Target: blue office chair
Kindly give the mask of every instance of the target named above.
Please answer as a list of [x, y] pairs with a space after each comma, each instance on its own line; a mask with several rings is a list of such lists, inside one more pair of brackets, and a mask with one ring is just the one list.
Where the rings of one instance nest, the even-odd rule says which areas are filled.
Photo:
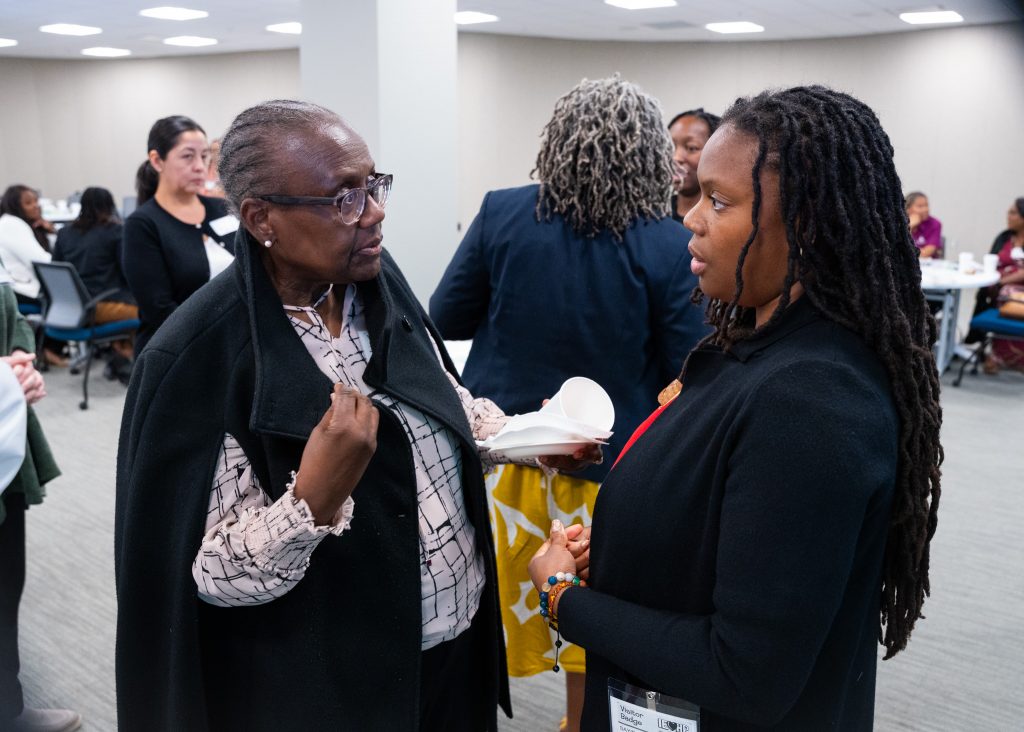
[[953, 386], [960, 386], [965, 371], [968, 365], [973, 363], [972, 374], [977, 375], [979, 364], [993, 338], [1001, 338], [1011, 340], [1024, 340], [1024, 320], [1001, 317], [997, 308], [991, 308], [975, 316], [970, 323], [970, 328], [986, 333], [984, 339], [980, 342], [971, 355], [963, 363], [956, 378], [953, 382]]
[[83, 344], [85, 352], [84, 356], [85, 368], [83, 382], [83, 399], [79, 406], [84, 410], [88, 408], [88, 377], [97, 346], [130, 337], [139, 326], [141, 321], [135, 319], [123, 320], [97, 325], [95, 321], [96, 304], [113, 296], [119, 290], [111, 289], [91, 298], [74, 267], [69, 262], [38, 263], [32, 263], [45, 294], [45, 310], [42, 323], [46, 335], [56, 340]]

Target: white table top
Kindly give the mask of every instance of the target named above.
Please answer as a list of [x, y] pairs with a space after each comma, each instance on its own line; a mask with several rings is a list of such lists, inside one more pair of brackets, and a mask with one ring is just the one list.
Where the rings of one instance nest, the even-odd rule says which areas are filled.
[[960, 272], [955, 263], [942, 260], [929, 263], [921, 262], [922, 280], [922, 288], [928, 290], [970, 289], [984, 287], [997, 283], [1000, 277], [998, 272], [983, 272], [979, 264], [977, 272], [969, 274]]

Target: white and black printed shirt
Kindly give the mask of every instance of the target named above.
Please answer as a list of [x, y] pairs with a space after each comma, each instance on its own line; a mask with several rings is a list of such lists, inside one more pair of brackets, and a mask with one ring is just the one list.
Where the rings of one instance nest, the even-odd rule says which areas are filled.
[[[373, 392], [361, 379], [372, 353], [361, 301], [351, 284], [345, 294], [341, 336], [334, 340], [315, 309], [286, 307], [306, 313], [312, 324], [290, 314], [289, 320], [323, 373], [333, 382], [355, 387], [398, 417], [412, 445], [418, 493], [422, 602], [422, 649], [453, 639], [468, 627], [477, 609], [485, 580], [482, 555], [477, 551], [474, 530], [466, 515], [461, 484], [462, 460], [455, 435], [430, 416], [385, 394]], [[192, 569], [201, 599], [214, 605], [237, 606], [265, 603], [288, 592], [303, 577], [316, 545], [328, 534], [340, 535], [347, 529], [355, 514], [355, 501], [349, 496], [329, 526], [316, 526], [306, 501], [295, 498], [291, 485], [276, 503], [263, 491], [241, 447], [231, 435], [225, 436], [213, 482], [204, 538]], [[508, 418], [487, 399], [475, 399], [449, 375], [465, 410], [476, 439], [482, 440], [498, 432]]]

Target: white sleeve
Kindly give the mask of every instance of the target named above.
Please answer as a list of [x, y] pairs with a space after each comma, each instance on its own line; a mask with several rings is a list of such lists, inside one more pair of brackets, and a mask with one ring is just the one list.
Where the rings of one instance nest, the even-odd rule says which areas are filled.
[[39, 243], [36, 239], [31, 226], [27, 223], [15, 216], [9, 214], [4, 216], [4, 221], [1, 229], [4, 254], [14, 258], [21, 265], [31, 268], [31, 262], [50, 262], [52, 257]]
[[6, 362], [0, 361], [0, 494], [3, 493], [20, 469], [24, 461], [26, 446], [26, 430], [27, 406], [23, 391], [11, 368]]
[[204, 538], [193, 565], [193, 575], [201, 599], [211, 604], [222, 606], [240, 606], [262, 604], [284, 595], [302, 579], [310, 561], [310, 555], [327, 534], [339, 535], [349, 527], [354, 512], [354, 501], [350, 496], [344, 503], [330, 526], [316, 526], [308, 504], [294, 496], [292, 482], [279, 500], [273, 502], [261, 488], [250, 463], [237, 441], [230, 435], [225, 435], [211, 491]]

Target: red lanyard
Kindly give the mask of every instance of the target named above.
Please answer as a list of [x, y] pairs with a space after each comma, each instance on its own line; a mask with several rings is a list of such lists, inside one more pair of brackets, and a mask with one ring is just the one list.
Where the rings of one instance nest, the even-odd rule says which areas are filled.
[[623, 448], [611, 469], [613, 469], [634, 444], [648, 429], [669, 405], [673, 402], [676, 397], [673, 397], [673, 399], [660, 406], [636, 429]]

